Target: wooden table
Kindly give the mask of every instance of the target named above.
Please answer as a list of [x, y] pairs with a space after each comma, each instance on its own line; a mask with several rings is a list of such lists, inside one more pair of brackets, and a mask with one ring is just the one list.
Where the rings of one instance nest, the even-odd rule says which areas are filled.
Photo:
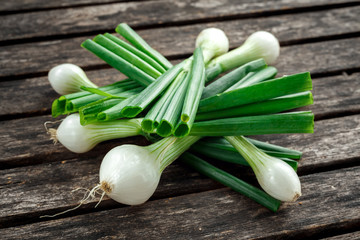
[[[81, 0], [75, 1], [13, 0], [2, 2], [0, 8], [0, 103], [0, 167], [0, 195], [1, 199], [0, 224], [0, 239], [248, 239], [313, 239], [317, 238], [338, 239], [360, 239], [360, 65], [360, 1], [334, 0], [304, 1], [286, 0], [255, 1], [247, 0], [160, 1]], [[281, 54], [275, 65], [279, 71], [279, 75], [310, 71], [313, 78], [315, 104], [309, 108], [316, 114], [315, 134], [274, 135], [257, 137], [273, 143], [303, 151], [298, 172], [302, 183], [303, 196], [295, 203], [284, 203], [276, 214], [248, 199], [176, 162], [165, 171], [157, 191], [147, 203], [132, 207], [121, 205], [107, 198], [95, 209], [96, 199], [69, 213], [53, 218], [39, 218], [44, 215], [57, 213], [75, 206], [85, 191], [71, 192], [78, 188], [92, 188], [98, 181], [98, 170], [103, 155], [114, 146], [125, 143], [147, 144], [143, 138], [137, 137], [102, 143], [89, 153], [79, 155], [70, 152], [59, 144], [53, 145], [42, 124], [52, 119], [50, 115], [51, 103], [57, 96], [47, 81], [47, 73], [52, 66], [67, 62], [82, 66], [91, 80], [101, 86], [119, 80], [123, 76], [80, 47], [81, 42], [99, 33], [112, 32], [119, 22], [128, 22], [147, 42], [175, 63], [193, 53], [196, 35], [205, 27], [217, 27], [223, 29], [229, 37], [231, 48], [239, 46], [251, 32], [259, 30], [270, 31], [278, 37], [282, 45]], [[254, 176], [245, 168], [223, 164], [218, 164], [241, 178], [254, 182]]]

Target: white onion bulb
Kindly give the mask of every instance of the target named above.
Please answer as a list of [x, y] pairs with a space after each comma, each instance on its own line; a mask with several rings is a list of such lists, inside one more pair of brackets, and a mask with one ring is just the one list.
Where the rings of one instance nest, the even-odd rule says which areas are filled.
[[220, 68], [222, 72], [235, 68], [247, 63], [258, 59], [263, 58], [267, 64], [273, 64], [278, 57], [280, 53], [280, 47], [279, 42], [276, 37], [272, 34], [268, 32], [264, 31], [258, 31], [249, 36], [245, 43], [239, 47], [228, 52], [213, 59], [209, 62], [208, 67], [215, 67]]
[[116, 147], [107, 153], [102, 162], [100, 168], [99, 184], [97, 186], [111, 198], [120, 203], [130, 205], [137, 205], [146, 202], [154, 193], [158, 185], [162, 173], [165, 168], [174, 161], [194, 143], [201, 138], [196, 136], [189, 136], [182, 138], [171, 137], [165, 138], [146, 147], [142, 147], [135, 145], [124, 145]]
[[141, 204], [148, 200], [154, 193], [158, 185], [161, 176], [160, 167], [160, 161], [157, 161], [156, 156], [144, 147], [133, 145], [122, 145], [115, 148], [108, 152], [101, 163], [100, 172], [100, 188], [111, 198], [120, 203], [131, 205], [136, 205]]
[[268, 155], [260, 150], [245, 138], [242, 136], [238, 136], [234, 137], [225, 137], [238, 151], [245, 159], [249, 164], [253, 170], [260, 185], [266, 193], [275, 198], [282, 201], [296, 201], [301, 195], [301, 186], [299, 178], [293, 168], [282, 160]]
[[201, 47], [203, 52], [204, 58], [204, 62], [206, 63], [209, 61], [214, 57], [224, 54], [224, 53], [228, 52], [229, 48], [229, 42], [227, 37], [224, 32], [220, 29], [216, 28], [206, 28], [199, 34], [196, 40], [196, 47]]
[[84, 71], [78, 66], [73, 64], [66, 63], [56, 66], [49, 71], [48, 76], [49, 81], [52, 87], [58, 94], [62, 95], [71, 94], [69, 93], [79, 92], [81, 86], [92, 87], [96, 88], [97, 86], [89, 80]]
[[141, 121], [143, 120], [138, 118], [130, 119], [124, 119], [106, 122], [95, 123], [84, 126], [80, 125], [80, 117], [78, 113], [75, 113], [68, 116], [62, 121], [57, 130], [53, 129], [49, 129], [49, 131], [52, 135], [52, 139], [59, 142], [69, 150], [76, 153], [83, 153], [89, 151], [99, 143], [107, 140], [132, 136], [136, 136], [142, 134]]
[[301, 195], [301, 186], [300, 181], [295, 171], [290, 165], [279, 159], [275, 158], [269, 156], [268, 158], [263, 158], [261, 163], [256, 165], [257, 167], [255, 174], [260, 185], [264, 190], [266, 192], [273, 197], [282, 201], [296, 201]]
[[268, 32], [264, 31], [258, 31], [249, 36], [249, 37], [244, 44], [247, 48], [252, 50], [251, 51], [255, 54], [256, 54], [256, 58], [254, 60], [258, 58], [263, 58], [266, 62], [268, 64], [272, 64], [278, 57], [280, 53], [280, 47], [278, 39], [272, 34]]
[[88, 151], [94, 147], [97, 143], [91, 136], [91, 132], [85, 127], [80, 124], [80, 119], [79, 114], [75, 113], [68, 116], [62, 121], [58, 128], [56, 132], [56, 140], [60, 142], [64, 146], [71, 151], [77, 153], [83, 153]]

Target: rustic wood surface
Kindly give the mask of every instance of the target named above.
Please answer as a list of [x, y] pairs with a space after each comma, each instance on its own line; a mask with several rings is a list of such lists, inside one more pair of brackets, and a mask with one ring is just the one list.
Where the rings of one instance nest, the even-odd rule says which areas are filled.
[[230, 19], [235, 17], [239, 18], [248, 16], [270, 14], [275, 14], [279, 11], [288, 12], [298, 9], [314, 8], [318, 9], [331, 7], [336, 7], [353, 3], [353, 1], [335, 0], [325, 0], [317, 1], [315, 5], [312, 0], [297, 1], [293, 0], [289, 1], [287, 0], [254, 2], [250, 0], [244, 0], [240, 2], [232, 0], [215, 1], [217, 0], [205, 1], [199, 1], [185, 0], [180, 2], [167, 0], [158, 1], [130, 2], [70, 9], [64, 9], [25, 13], [21, 14], [21, 22], [17, 14], [0, 16], [0, 24], [2, 31], [0, 33], [0, 42], [9, 43], [9, 40], [13, 40], [64, 35], [86, 33], [111, 30], [119, 23], [125, 21], [135, 27], [143, 27], [157, 25], [181, 24], [222, 19], [226, 18]]
[[[4, 2], [0, 7], [0, 127], [0, 239], [229, 239], [360, 239], [360, 167], [359, 163], [360, 155], [360, 2], [339, 0], [323, 1], [274, 1], [227, 0], [219, 1], [182, 1], [158, 0], [154, 1], [92, 0], [68, 1], [17, 0]], [[268, 30], [278, 37], [282, 46], [280, 57], [275, 64], [279, 71], [278, 76], [310, 70], [313, 78], [315, 104], [302, 109], [311, 109], [315, 114], [315, 133], [256, 136], [256, 138], [304, 152], [298, 170], [302, 184], [303, 195], [296, 203], [284, 203], [276, 214], [214, 181], [177, 162], [168, 167], [163, 174], [159, 187], [152, 198], [146, 203], [140, 206], [131, 207], [119, 204], [107, 198], [95, 209], [98, 199], [93, 199], [75, 211], [53, 218], [39, 218], [44, 215], [57, 213], [76, 206], [86, 190], [97, 184], [99, 166], [104, 154], [116, 145], [127, 143], [147, 145], [145, 138], [137, 137], [115, 140], [100, 144], [91, 151], [84, 154], [71, 153], [59, 144], [53, 146], [42, 123], [54, 120], [49, 116], [51, 103], [57, 96], [48, 83], [46, 75], [50, 68], [60, 63], [69, 62], [82, 66], [91, 80], [100, 85], [105, 85], [125, 77], [80, 47], [80, 42], [106, 31], [113, 33], [117, 24], [125, 20], [151, 45], [175, 63], [192, 54], [196, 35], [205, 27], [217, 27], [223, 29], [229, 37], [231, 49], [238, 46], [255, 30]], [[256, 184], [256, 180], [248, 168], [225, 163], [212, 162], [218, 166], [247, 181]]]
[[106, 235], [105, 239], [120, 238], [138, 239], [144, 236], [149, 239], [160, 239], [165, 236], [170, 239], [208, 238], [217, 239], [278, 238], [303, 238], [318, 236], [327, 236], [328, 226], [338, 229], [345, 229], [352, 226], [358, 226], [360, 222], [358, 198], [359, 198], [358, 183], [352, 180], [360, 177], [360, 167], [351, 168], [308, 175], [301, 178], [304, 195], [301, 202], [284, 204], [279, 210], [276, 215], [252, 202], [244, 197], [227, 189], [222, 189], [151, 201], [140, 206], [119, 208], [56, 220], [37, 223], [19, 227], [3, 229], [0, 233], [8, 239], [25, 238], [29, 239], [50, 238], [56, 232], [59, 239], [68, 239], [77, 236], [81, 239], [102, 238]]
[[[165, 32], [162, 28], [141, 30], [137, 32], [152, 46], [156, 45], [158, 50], [167, 57], [173, 59], [179, 56], [189, 55], [193, 50], [195, 40], [197, 35], [202, 29], [215, 26], [224, 30], [229, 38], [231, 47], [233, 48], [238, 46], [253, 32], [260, 29], [272, 32], [278, 37], [282, 45], [287, 45], [302, 42], [307, 42], [313, 39], [326, 39], [359, 34], [359, 28], [358, 17], [360, 14], [360, 7], [347, 7], [343, 8], [311, 12], [307, 12], [288, 15], [281, 15], [257, 18], [245, 19], [240, 19], [222, 22], [216, 22], [168, 27]], [[80, 47], [81, 42], [88, 38], [95, 36], [90, 34], [89, 36], [66, 39], [36, 42], [36, 43], [19, 44], [0, 47], [0, 49], [4, 57], [0, 60], [1, 71], [0, 78], [7, 80], [13, 79], [14, 75], [27, 75], [31, 74], [44, 75], [47, 73], [48, 69], [58, 64], [65, 62], [75, 63], [87, 68], [101, 65], [105, 66], [105, 63], [95, 57]], [[178, 41], [173, 42], [173, 36], [177, 36]], [[349, 47], [343, 46], [345, 50], [350, 51]], [[330, 46], [326, 46], [324, 50], [333, 48]], [[19, 64], [23, 65], [21, 69], [18, 68]], [[325, 60], [322, 64], [326, 66]], [[4, 77], [11, 76], [11, 79]]]

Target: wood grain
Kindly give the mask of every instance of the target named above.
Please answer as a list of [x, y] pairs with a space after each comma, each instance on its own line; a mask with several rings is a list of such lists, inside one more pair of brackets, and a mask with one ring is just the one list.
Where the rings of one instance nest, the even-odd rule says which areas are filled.
[[75, 1], [69, 0], [47, 1], [41, 0], [13, 0], [11, 1], [3, 1], [0, 7], [0, 12], [10, 14], [8, 13], [31, 11], [45, 10], [49, 9], [69, 7], [76, 7], [90, 5], [105, 4], [107, 3], [124, 2], [128, 0], [79, 0]]
[[[347, 35], [353, 33], [360, 32], [360, 25], [357, 18], [360, 14], [360, 7], [352, 7], [304, 13], [248, 19], [242, 19], [229, 21], [198, 24], [194, 24], [187, 26], [183, 26], [143, 30], [137, 32], [151, 45], [167, 57], [172, 59], [181, 56], [186, 56], [192, 53], [196, 37], [203, 29], [210, 27], [216, 27], [224, 30], [228, 37], [232, 48], [240, 46], [249, 35], [255, 31], [262, 30], [272, 32], [279, 40], [283, 44], [295, 43], [320, 38], [326, 39], [335, 36]], [[74, 63], [87, 68], [93, 67], [105, 63], [96, 57], [80, 47], [81, 42], [88, 38], [96, 35], [58, 40], [40, 42], [0, 47], [1, 56], [0, 61], [1, 70], [0, 77], [6, 80], [11, 80], [13, 76], [26, 75], [37, 73], [46, 74], [52, 66], [66, 62]], [[343, 49], [347, 52], [351, 49]], [[175, 37], [177, 41], [172, 41]], [[333, 47], [328, 46], [329, 50]], [[356, 52], [353, 57], [356, 58]]]
[[118, 238], [140, 239], [144, 236], [148, 239], [186, 239], [190, 238], [203, 239], [207, 238], [216, 239], [239, 239], [258, 238], [277, 239], [281, 238], [296, 239], [302, 239], [313, 236], [324, 234], [328, 231], [353, 228], [360, 223], [360, 207], [357, 200], [360, 196], [356, 179], [360, 179], [360, 167], [355, 167], [305, 176], [301, 177], [303, 196], [299, 202], [284, 204], [276, 214], [270, 212], [242, 196], [227, 189], [223, 189], [181, 196], [180, 197], [151, 201], [139, 206], [128, 207], [98, 212], [67, 218], [0, 230], [1, 235], [7, 239], [17, 239], [21, 238], [34, 239], [48, 239], [55, 236], [59, 239], [74, 239], [78, 238], [95, 239], [103, 238], [107, 239]]
[[[76, 206], [85, 193], [85, 189], [90, 189], [98, 183], [98, 173], [101, 161], [105, 154], [98, 154], [92, 158], [80, 158], [48, 164], [36, 165], [0, 171], [2, 173], [0, 177], [0, 191], [2, 198], [2, 203], [3, 209], [0, 214], [0, 228], [42, 220], [50, 220], [48, 219], [37, 219], [41, 216], [48, 214], [54, 214]], [[161, 179], [159, 186], [151, 200], [182, 195], [191, 193], [219, 188], [223, 186], [179, 164], [173, 164], [165, 170]], [[84, 212], [92, 212], [95, 204], [98, 199], [93, 199], [86, 204], [78, 211], [62, 216], [63, 217]], [[123, 206], [106, 197], [97, 210]], [[74, 192], [72, 191], [81, 187], [82, 190]], [[237, 170], [242, 169], [237, 166]]]
[[227, 17], [236, 18], [266, 14], [273, 12], [287, 12], [294, 11], [298, 8], [323, 8], [333, 4], [335, 7], [341, 4], [351, 3], [351, 1], [337, 0], [322, 0], [315, 3], [309, 0], [303, 1], [289, 1], [287, 0], [254, 2], [250, 0], [234, 1], [236, 0], [225, 0], [220, 2], [215, 0], [207, 1], [198, 0], [198, 1], [187, 0], [179, 2], [177, 1], [164, 0], [162, 1], [134, 2], [116, 3], [112, 4], [69, 9], [64, 9], [36, 12], [25, 13], [21, 14], [21, 21], [18, 14], [0, 16], [0, 41], [5, 41], [9, 44], [11, 40], [25, 39], [73, 34], [90, 33], [108, 31], [115, 28], [118, 23], [125, 22], [134, 27], [159, 26], [183, 23], [192, 23], [214, 19], [223, 19]]

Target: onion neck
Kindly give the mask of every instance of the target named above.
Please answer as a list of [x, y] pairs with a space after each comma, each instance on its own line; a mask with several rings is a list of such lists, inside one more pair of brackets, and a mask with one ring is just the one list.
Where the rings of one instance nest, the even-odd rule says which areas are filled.
[[230, 142], [245, 159], [257, 175], [259, 172], [259, 166], [263, 165], [266, 163], [264, 161], [269, 157], [268, 155], [261, 151], [246, 139], [245, 137], [241, 136], [225, 136], [226, 140]]
[[146, 147], [150, 152], [156, 156], [156, 158], [160, 163], [160, 172], [161, 172], [169, 165], [174, 161], [183, 153], [189, 149], [191, 145], [198, 141], [201, 137], [197, 136], [188, 136], [183, 138], [171, 137], [165, 138], [157, 142]]
[[91, 132], [90, 136], [90, 140], [96, 143], [109, 140], [118, 138], [122, 138], [140, 135], [144, 134], [142, 130], [141, 124], [142, 118], [135, 118], [133, 119], [127, 119], [112, 121], [97, 123], [83, 126]]
[[215, 58], [209, 62], [208, 67], [216, 66], [217, 65], [221, 66], [222, 72], [224, 72], [242, 65], [250, 61], [255, 60], [257, 57], [254, 58], [254, 52], [251, 47], [250, 44], [245, 44], [227, 53]]

